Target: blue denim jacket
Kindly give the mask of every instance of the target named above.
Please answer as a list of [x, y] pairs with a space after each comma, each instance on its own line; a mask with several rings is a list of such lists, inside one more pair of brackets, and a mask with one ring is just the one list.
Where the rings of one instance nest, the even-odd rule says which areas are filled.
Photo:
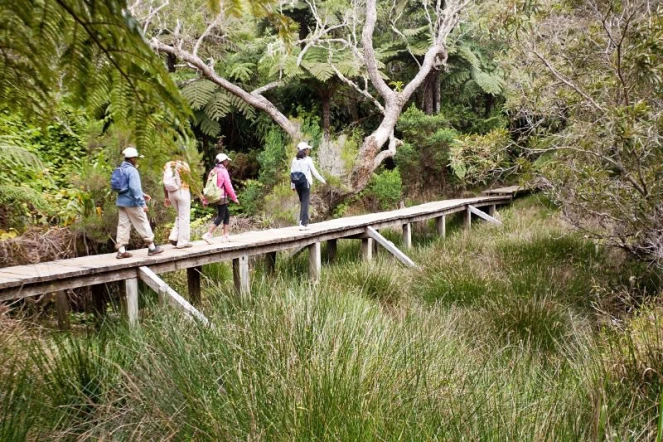
[[130, 163], [125, 161], [121, 164], [121, 168], [128, 177], [128, 191], [118, 194], [116, 206], [121, 207], [144, 207], [146, 204], [143, 195], [140, 177], [138, 170]]

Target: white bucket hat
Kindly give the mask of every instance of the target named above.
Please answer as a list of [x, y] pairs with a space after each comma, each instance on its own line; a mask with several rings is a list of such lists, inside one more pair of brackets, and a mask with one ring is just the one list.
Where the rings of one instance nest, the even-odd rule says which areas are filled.
[[220, 163], [226, 160], [231, 161], [232, 161], [226, 154], [222, 153], [219, 153], [215, 158], [218, 163]]
[[134, 146], [130, 146], [126, 148], [123, 151], [124, 158], [136, 158], [136, 157], [140, 158], [144, 158], [144, 156], [143, 155], [139, 155], [137, 150]]
[[300, 151], [306, 149], [312, 149], [312, 146], [307, 143], [308, 142], [303, 141], [297, 144], [298, 151]]

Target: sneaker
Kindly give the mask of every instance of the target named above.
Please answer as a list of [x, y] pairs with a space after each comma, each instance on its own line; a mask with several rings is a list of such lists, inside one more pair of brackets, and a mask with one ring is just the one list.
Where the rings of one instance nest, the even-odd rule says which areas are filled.
[[210, 234], [209, 232], [202, 235], [202, 239], [209, 244], [212, 244], [212, 234]]
[[116, 255], [117, 260], [118, 259], [122, 259], [131, 257], [133, 255], [129, 252], [122, 252], [118, 251]]
[[187, 242], [182, 245], [176, 246], [177, 249], [181, 249], [188, 248], [192, 247], [194, 245], [190, 242]]
[[165, 251], [164, 250], [164, 249], [158, 246], [151, 250], [148, 249], [148, 256], [152, 256], [160, 254]]
[[223, 235], [221, 241], [224, 242], [228, 242], [230, 241], [229, 236], [230, 235]]
[[169, 243], [174, 246], [177, 246], [177, 241], [173, 240], [169, 240]]
[[301, 231], [309, 230], [310, 229], [309, 225], [301, 225], [300, 228]]

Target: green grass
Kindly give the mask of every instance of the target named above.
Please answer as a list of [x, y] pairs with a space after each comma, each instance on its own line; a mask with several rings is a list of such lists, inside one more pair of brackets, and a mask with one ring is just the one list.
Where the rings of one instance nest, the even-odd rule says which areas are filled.
[[[251, 296], [238, 297], [233, 291], [231, 267], [225, 263], [204, 268], [204, 311], [215, 328], [201, 328], [168, 308], [151, 305], [136, 329], [130, 329], [121, 321], [107, 320], [101, 330], [84, 335], [53, 335], [36, 328], [15, 324], [0, 336], [0, 353], [9, 356], [0, 362], [0, 440], [304, 440], [649, 440], [657, 437], [663, 377], [663, 316], [653, 300], [661, 283], [656, 271], [603, 250], [569, 232], [552, 208], [530, 197], [501, 212], [504, 228], [475, 222], [470, 233], [451, 227], [447, 239], [414, 236], [417, 247], [408, 253], [420, 268], [408, 270], [382, 251], [372, 263], [360, 262], [358, 240], [339, 241], [337, 263], [324, 266], [319, 283], [308, 281], [308, 252], [289, 258], [279, 253], [276, 276], [265, 276], [260, 260], [253, 261]], [[173, 286], [186, 286], [182, 273], [168, 276]], [[393, 231], [384, 234], [398, 245], [401, 232]]]

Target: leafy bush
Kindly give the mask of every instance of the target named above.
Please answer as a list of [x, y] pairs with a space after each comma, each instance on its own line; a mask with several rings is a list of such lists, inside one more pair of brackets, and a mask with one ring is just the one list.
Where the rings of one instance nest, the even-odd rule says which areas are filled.
[[510, 160], [507, 151], [510, 141], [510, 137], [508, 131], [504, 129], [495, 129], [484, 135], [459, 135], [451, 147], [449, 155], [451, 168], [456, 178], [465, 186], [487, 185], [498, 179], [503, 179], [511, 170]]
[[375, 202], [377, 207], [381, 210], [388, 210], [396, 208], [402, 197], [402, 182], [400, 173], [398, 169], [392, 170], [384, 170], [377, 174], [373, 175], [366, 190], [364, 191], [364, 195]]
[[402, 114], [397, 126], [398, 130], [402, 131], [404, 144], [398, 149], [394, 159], [402, 175], [407, 195], [420, 195], [430, 193], [442, 193], [448, 186], [449, 151], [457, 136], [457, 132], [449, 126], [446, 118], [443, 114], [427, 115], [412, 105], [407, 111]]

